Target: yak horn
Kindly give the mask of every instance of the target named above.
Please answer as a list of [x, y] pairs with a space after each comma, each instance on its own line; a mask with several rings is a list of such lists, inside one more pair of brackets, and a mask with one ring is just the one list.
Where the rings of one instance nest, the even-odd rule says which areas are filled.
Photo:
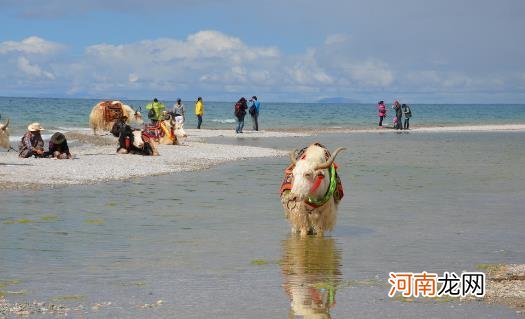
[[297, 161], [296, 158], [297, 149], [295, 149], [291, 151], [290, 154], [290, 158], [291, 162], [295, 165]]
[[338, 148], [333, 152], [331, 156], [327, 161], [327, 162], [320, 164], [316, 166], [315, 170], [325, 169], [330, 167], [335, 159], [337, 155], [340, 151], [346, 150], [347, 149], [343, 147], [339, 147], [341, 148]]
[[6, 124], [2, 125], [0, 123], [0, 129], [3, 130], [4, 130], [8, 127], [9, 123], [9, 119], [8, 118]]

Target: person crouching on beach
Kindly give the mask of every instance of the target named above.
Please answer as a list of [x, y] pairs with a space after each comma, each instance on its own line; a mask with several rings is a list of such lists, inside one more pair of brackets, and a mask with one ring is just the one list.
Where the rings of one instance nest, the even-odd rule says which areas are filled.
[[247, 102], [245, 98], [241, 97], [235, 105], [234, 110], [234, 114], [237, 120], [237, 122], [236, 133], [243, 133], [244, 121], [246, 113], [247, 106]]
[[195, 113], [197, 117], [198, 122], [197, 126], [197, 130], [201, 128], [203, 113], [204, 115], [204, 104], [202, 100], [202, 97], [198, 97], [197, 101], [195, 103]]
[[28, 158], [32, 156], [39, 157], [44, 157], [44, 142], [41, 136], [41, 131], [45, 129], [39, 123], [35, 122], [28, 125], [28, 131], [24, 135], [21, 140], [19, 144], [19, 158]]
[[384, 101], [379, 101], [377, 106], [379, 119], [379, 123], [378, 126], [381, 127], [382, 127], [383, 119], [385, 118], [386, 114], [386, 107], [384, 103]]
[[72, 157], [71, 153], [70, 153], [66, 138], [63, 133], [57, 132], [51, 136], [49, 143], [49, 149], [45, 156], [60, 159], [71, 159]]

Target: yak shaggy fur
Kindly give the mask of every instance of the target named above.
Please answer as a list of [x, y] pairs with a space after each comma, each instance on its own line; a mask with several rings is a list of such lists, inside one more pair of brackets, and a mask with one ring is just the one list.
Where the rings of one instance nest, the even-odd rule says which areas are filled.
[[11, 146], [10, 147], [9, 136], [9, 132], [8, 128], [9, 122], [9, 118], [4, 125], [0, 123], [0, 147], [1, 147], [9, 149]]
[[[331, 231], [334, 227], [336, 223], [337, 203], [333, 195], [328, 200], [328, 201], [319, 207], [312, 206], [306, 202], [308, 195], [318, 200], [322, 199], [327, 192], [330, 184], [330, 176], [328, 168], [319, 168], [320, 165], [330, 166], [338, 153], [342, 148], [336, 150], [332, 156], [327, 160], [326, 158], [327, 150], [318, 144], [312, 144], [295, 160], [295, 150], [291, 156], [292, 162], [296, 165], [293, 169], [293, 183], [290, 191], [281, 193], [281, 202], [285, 212], [285, 216], [289, 222], [293, 233], [299, 232], [303, 236], [310, 234], [323, 235], [325, 231]], [[324, 175], [318, 187], [312, 194], [310, 192], [318, 175]]]
[[[93, 108], [90, 114], [89, 118], [89, 122], [90, 126], [93, 130], [95, 136], [98, 130], [106, 131], [110, 131], [115, 121], [106, 122], [104, 115], [104, 108], [100, 105], [106, 102], [98, 102]], [[129, 106], [118, 101], [113, 101], [112, 104], [120, 103], [122, 106], [123, 116], [127, 116], [127, 125], [133, 120], [138, 122], [142, 120], [142, 117], [140, 113], [135, 111]]]

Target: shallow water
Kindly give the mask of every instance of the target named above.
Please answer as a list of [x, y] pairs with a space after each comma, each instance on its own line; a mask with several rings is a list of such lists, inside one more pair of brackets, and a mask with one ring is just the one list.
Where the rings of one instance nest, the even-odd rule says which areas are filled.
[[[479, 263], [525, 263], [524, 232], [525, 176], [522, 167], [525, 156], [525, 133], [405, 133], [330, 135], [290, 139], [230, 139], [231, 143], [291, 149], [318, 140], [332, 149], [343, 145], [349, 149], [337, 159], [346, 194], [340, 206], [335, 230], [324, 238], [299, 239], [290, 235], [278, 198], [278, 190], [288, 158], [260, 159], [226, 164], [208, 170], [94, 185], [68, 187], [49, 190], [0, 193], [0, 281], [11, 280], [12, 284], [1, 289], [10, 301], [47, 301], [86, 308], [71, 313], [72, 317], [114, 318], [284, 318], [293, 311], [298, 315], [315, 310], [335, 318], [422, 317], [459, 318], [506, 318], [515, 316], [514, 310], [496, 305], [431, 301], [402, 302], [388, 298], [388, 271], [436, 272], [453, 271], [474, 271]], [[94, 312], [91, 305], [111, 301]], [[159, 306], [141, 308], [159, 300], [164, 302]], [[308, 306], [296, 307], [297, 301]]]

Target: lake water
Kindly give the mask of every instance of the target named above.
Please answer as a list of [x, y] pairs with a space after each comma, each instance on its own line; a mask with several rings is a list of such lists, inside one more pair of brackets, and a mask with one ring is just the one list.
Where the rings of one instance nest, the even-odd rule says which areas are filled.
[[[261, 159], [231, 163], [203, 171], [144, 178], [127, 181], [33, 191], [0, 191], [0, 282], [11, 282], [0, 290], [11, 301], [37, 300], [85, 307], [70, 313], [73, 318], [292, 318], [294, 314], [318, 313], [311, 318], [393, 318], [514, 318], [515, 311], [506, 307], [475, 302], [401, 301], [388, 298], [388, 273], [392, 271], [435, 272], [441, 274], [445, 271], [474, 271], [479, 263], [525, 263], [524, 231], [525, 175], [522, 162], [525, 157], [525, 132], [507, 133], [466, 133], [336, 134], [305, 138], [239, 139], [222, 138], [220, 142], [292, 149], [318, 140], [333, 149], [341, 145], [349, 149], [337, 157], [346, 196], [340, 204], [336, 229], [324, 238], [301, 239], [291, 236], [280, 205], [278, 191], [287, 158]], [[164, 302], [159, 306], [142, 308], [159, 300]], [[91, 305], [108, 302], [96, 311]]]
[[[375, 104], [334, 104], [312, 103], [266, 103], [262, 100], [260, 118], [260, 129], [297, 129], [320, 128], [372, 128], [377, 126], [377, 112]], [[50, 131], [88, 128], [88, 117], [92, 107], [100, 100], [77, 99], [15, 98], [0, 97], [0, 113], [3, 117], [2, 122], [7, 118], [11, 118], [12, 135], [21, 136], [29, 123], [34, 122], [39, 122]], [[413, 115], [411, 122], [411, 127], [428, 126], [478, 125], [485, 124], [525, 124], [525, 104], [519, 104], [471, 104], [410, 104]], [[205, 113], [203, 123], [203, 128], [234, 128], [235, 122], [233, 114], [233, 108], [234, 102], [209, 102], [205, 100]], [[183, 102], [186, 108], [187, 120], [186, 127], [196, 127], [196, 118], [194, 114], [194, 103], [190, 101]], [[123, 100], [135, 108], [142, 107], [142, 112], [145, 118], [147, 113], [143, 107], [151, 101]], [[389, 116], [385, 121], [385, 125], [392, 125], [392, 116], [393, 112], [389, 106]], [[167, 107], [171, 109], [174, 101], [164, 101]], [[250, 119], [247, 115], [247, 126], [251, 128]]]

